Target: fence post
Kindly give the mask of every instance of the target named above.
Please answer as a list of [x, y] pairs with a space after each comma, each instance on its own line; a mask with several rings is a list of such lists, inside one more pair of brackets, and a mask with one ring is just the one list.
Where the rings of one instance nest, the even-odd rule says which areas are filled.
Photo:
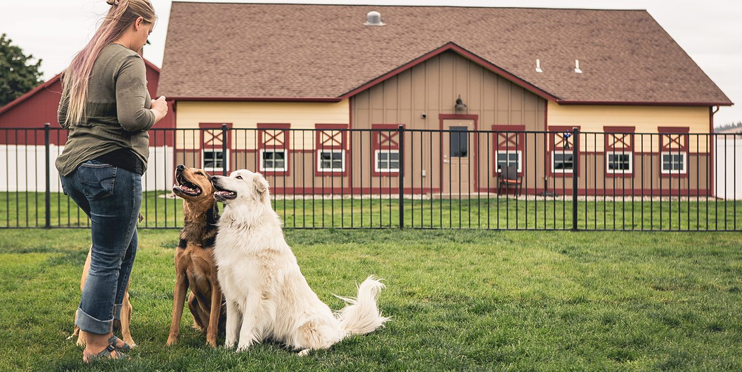
[[223, 123], [221, 128], [222, 130], [222, 141], [223, 171], [223, 175], [226, 176], [228, 175], [228, 164], [229, 156], [227, 152], [227, 144], [228, 128], [227, 124]]
[[51, 228], [51, 211], [50, 192], [51, 194], [50, 185], [51, 184], [50, 177], [50, 123], [45, 123], [44, 128], [45, 157], [45, 228]]
[[579, 163], [580, 131], [578, 127], [573, 127], [573, 131], [572, 135], [573, 141], [573, 161], [572, 184], [572, 195], [573, 199], [572, 204], [572, 231], [577, 231], [578, 217], [578, 183]]
[[[405, 139], [405, 128], [402, 124], [398, 126], [399, 148], [399, 161], [400, 163], [398, 193], [399, 191], [399, 228], [402, 229], [404, 228], [404, 184], [405, 160]], [[387, 159], [390, 161], [392, 159]]]

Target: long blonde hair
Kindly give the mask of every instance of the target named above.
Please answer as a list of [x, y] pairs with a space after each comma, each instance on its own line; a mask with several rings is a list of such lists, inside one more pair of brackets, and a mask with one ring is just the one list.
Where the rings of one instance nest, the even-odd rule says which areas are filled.
[[139, 16], [149, 25], [156, 20], [154, 9], [149, 0], [105, 0], [111, 6], [98, 29], [90, 41], [73, 59], [69, 66], [62, 74], [62, 84], [69, 100], [65, 125], [80, 123], [85, 116], [89, 80], [95, 61], [103, 48], [111, 42], [121, 37], [130, 25], [134, 23]]

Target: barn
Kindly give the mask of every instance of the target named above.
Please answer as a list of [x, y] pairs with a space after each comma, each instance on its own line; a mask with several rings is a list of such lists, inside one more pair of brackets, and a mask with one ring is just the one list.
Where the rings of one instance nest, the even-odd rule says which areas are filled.
[[[176, 143], [178, 161], [215, 170], [249, 168], [273, 177], [274, 187], [283, 192], [323, 192], [361, 192], [366, 188], [422, 193], [493, 192], [503, 165], [516, 168], [526, 193], [536, 194], [557, 183], [571, 185], [573, 176], [581, 179], [588, 169], [601, 174], [580, 193], [635, 193], [664, 188], [706, 195], [713, 186], [713, 141], [704, 135], [713, 131], [714, 110], [733, 104], [646, 10], [618, 10], [266, 4], [176, 2], [172, 5], [159, 92], [175, 102], [175, 127], [201, 130], [202, 138], [184, 137]], [[576, 129], [585, 134], [575, 160], [570, 135]], [[401, 154], [397, 128], [403, 128], [408, 148]], [[426, 139], [424, 131], [445, 134], [446, 138]], [[405, 164], [405, 181], [398, 183], [401, 163]], [[698, 185], [684, 186], [690, 174]]]

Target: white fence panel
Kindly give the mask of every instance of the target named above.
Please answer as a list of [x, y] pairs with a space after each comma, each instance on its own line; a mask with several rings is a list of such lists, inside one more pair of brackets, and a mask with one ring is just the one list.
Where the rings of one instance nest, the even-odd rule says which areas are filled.
[[724, 137], [717, 137], [715, 148], [716, 152], [716, 172], [715, 195], [720, 198], [730, 200], [742, 200], [742, 139], [736, 136], [730, 136], [725, 139]]
[[[45, 146], [0, 145], [0, 192], [45, 192]], [[143, 191], [169, 191], [173, 184], [173, 161], [174, 157], [173, 147], [150, 147], [150, 156], [147, 170], [142, 180]], [[54, 164], [58, 154], [62, 153], [64, 147], [50, 145], [50, 192], [61, 192], [61, 186], [58, 172]]]

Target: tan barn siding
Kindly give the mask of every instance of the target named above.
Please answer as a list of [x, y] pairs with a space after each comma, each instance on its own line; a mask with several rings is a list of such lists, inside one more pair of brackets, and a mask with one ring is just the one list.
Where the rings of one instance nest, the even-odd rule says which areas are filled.
[[[693, 133], [709, 133], [709, 107], [630, 106], [565, 106], [550, 102], [548, 104], [549, 126], [579, 126], [582, 132], [603, 132], [605, 126], [635, 126], [635, 133], [657, 133], [660, 127], [687, 127], [691, 135], [689, 139], [689, 148], [693, 151], [707, 152], [707, 139], [703, 136], [694, 136]], [[657, 152], [659, 148], [659, 136], [646, 136], [644, 146], [646, 152]], [[597, 151], [602, 152], [604, 144], [599, 140], [595, 147], [587, 147], [588, 151]], [[586, 149], [583, 143], [582, 150]]]
[[[711, 188], [709, 162], [707, 152], [711, 149], [708, 136], [703, 134], [709, 132], [709, 107], [616, 106], [562, 106], [552, 102], [548, 102], [549, 126], [578, 126], [585, 135], [581, 136], [580, 151], [589, 153], [580, 157], [582, 162], [578, 182], [581, 189], [585, 188], [587, 178], [587, 189], [605, 189], [608, 194], [638, 193], [648, 195], [653, 192], [656, 196], [661, 188], [664, 194], [681, 189], [692, 195], [697, 189], [704, 190]], [[605, 126], [626, 126], [635, 128], [634, 145], [633, 175], [623, 177], [606, 174], [604, 135], [591, 133], [602, 133]], [[661, 136], [657, 134], [660, 128], [668, 127], [688, 128], [688, 161], [686, 175], [670, 177], [662, 174], [659, 156]]]
[[[477, 124], [479, 130], [491, 130], [492, 125], [525, 125], [527, 131], [544, 130], [546, 101], [454, 52], [448, 52], [435, 57], [353, 97], [353, 128], [370, 128], [375, 124], [404, 124], [407, 129], [440, 129], [439, 114], [465, 114], [478, 116]], [[407, 166], [405, 188], [419, 188], [422, 181], [428, 189], [430, 184], [437, 186], [440, 181], [438, 156], [422, 159], [406, 151], [405, 162]], [[487, 145], [488, 135], [482, 134], [472, 139], [472, 146], [479, 145], [479, 187], [496, 187], [496, 175], [492, 172], [494, 159], [490, 158], [487, 168], [487, 159], [494, 151], [494, 144], [489, 137], [489, 155]], [[364, 143], [365, 155], [354, 157], [354, 168], [368, 170], [375, 166], [370, 142]], [[439, 146], [439, 138], [436, 133], [431, 145], [430, 138], [416, 133], [414, 139], [417, 152], [428, 153]], [[543, 157], [535, 154], [524, 154], [526, 172], [536, 172], [535, 162]], [[373, 181], [396, 186], [397, 177], [373, 177]], [[467, 111], [454, 112], [454, 104], [459, 95], [467, 106]], [[536, 187], [538, 178], [534, 173], [528, 177], [528, 187]], [[354, 184], [361, 185], [360, 172], [354, 172]], [[529, 146], [534, 152], [538, 146], [533, 136]], [[407, 146], [414, 138], [408, 133], [406, 140]], [[368, 184], [372, 179], [364, 179], [363, 183]], [[537, 169], [543, 172], [543, 164]], [[354, 142], [353, 148], [359, 148]], [[427, 176], [422, 176], [424, 170]]]
[[[349, 99], [337, 103], [307, 102], [194, 102], [184, 101], [178, 102], [177, 111], [177, 127], [183, 129], [198, 129], [200, 123], [230, 123], [234, 129], [257, 128], [257, 124], [272, 123], [283, 123], [290, 124], [292, 128], [314, 128], [316, 124], [348, 124], [350, 115]], [[256, 149], [256, 136], [251, 132], [246, 135], [239, 131], [231, 132], [232, 148]], [[200, 145], [199, 131], [184, 131], [175, 145], [180, 149], [189, 149]], [[294, 142], [298, 144], [314, 147], [314, 139], [312, 131], [302, 132], [305, 138]], [[292, 149], [298, 148], [292, 145]], [[301, 149], [306, 147], [297, 147]]]

